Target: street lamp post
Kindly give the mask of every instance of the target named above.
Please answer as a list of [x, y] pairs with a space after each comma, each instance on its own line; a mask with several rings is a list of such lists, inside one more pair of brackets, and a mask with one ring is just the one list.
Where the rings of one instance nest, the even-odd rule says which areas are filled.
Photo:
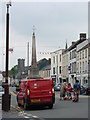
[[6, 75], [4, 87], [4, 94], [2, 96], [2, 110], [7, 111], [11, 110], [10, 109], [10, 98], [9, 91], [8, 78], [8, 70], [9, 56], [9, 6], [11, 6], [11, 2], [10, 2], [6, 4], [7, 8], [6, 19]]

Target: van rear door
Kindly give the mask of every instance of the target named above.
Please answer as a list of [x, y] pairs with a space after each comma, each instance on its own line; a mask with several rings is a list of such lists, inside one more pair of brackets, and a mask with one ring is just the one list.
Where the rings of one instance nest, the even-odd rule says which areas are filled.
[[45, 78], [45, 80], [43, 79], [39, 80], [32, 80], [29, 82], [30, 86], [30, 98], [35, 98], [46, 97], [51, 96], [51, 80], [49, 79], [46, 80]]

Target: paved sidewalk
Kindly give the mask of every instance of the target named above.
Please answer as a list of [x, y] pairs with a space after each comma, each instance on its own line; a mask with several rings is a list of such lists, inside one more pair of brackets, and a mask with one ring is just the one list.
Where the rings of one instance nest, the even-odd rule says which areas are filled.
[[24, 112], [22, 111], [18, 108], [16, 108], [12, 106], [11, 107], [9, 111], [8, 112], [2, 111], [2, 103], [0, 103], [0, 120], [3, 118], [22, 118], [24, 117], [20, 115], [19, 112]]

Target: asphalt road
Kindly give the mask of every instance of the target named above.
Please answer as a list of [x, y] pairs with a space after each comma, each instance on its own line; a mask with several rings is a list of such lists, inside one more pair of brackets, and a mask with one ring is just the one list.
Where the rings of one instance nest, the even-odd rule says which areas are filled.
[[[38, 116], [40, 118], [88, 118], [88, 98], [84, 97], [85, 98], [80, 98], [79, 102], [75, 103], [74, 103], [71, 101], [60, 101], [58, 97], [56, 97], [56, 101], [54, 105], [53, 109], [44, 108], [42, 109], [39, 108], [32, 110], [25, 111], [28, 115], [29, 113], [33, 115]], [[58, 94], [57, 92], [56, 94]]]
[[[56, 99], [53, 109], [48, 109], [47, 107], [43, 108], [37, 107], [39, 108], [32, 109], [26, 110], [28, 111], [24, 110], [23, 113], [21, 111], [21, 116], [25, 117], [23, 118], [28, 118], [32, 116], [36, 118], [88, 118], [88, 96], [80, 96], [79, 102], [75, 103], [74, 103], [71, 101], [62, 101], [64, 100], [60, 101], [59, 98], [59, 92], [56, 92], [56, 96], [55, 94]], [[13, 106], [17, 106], [16, 97], [15, 95], [12, 95], [11, 103]], [[11, 91], [16, 88], [13, 88], [13, 89], [11, 87]]]

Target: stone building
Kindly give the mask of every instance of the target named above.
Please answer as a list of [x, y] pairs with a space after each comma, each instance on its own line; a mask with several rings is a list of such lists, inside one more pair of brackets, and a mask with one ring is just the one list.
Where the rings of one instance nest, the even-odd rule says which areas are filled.
[[62, 66], [62, 78], [64, 82], [65, 80], [68, 84], [68, 79], [69, 75], [68, 70], [68, 50], [67, 49], [63, 52], [62, 57], [63, 57]]
[[50, 78], [51, 76], [51, 65], [52, 64], [48, 65], [39, 71], [40, 76], [43, 78]]

